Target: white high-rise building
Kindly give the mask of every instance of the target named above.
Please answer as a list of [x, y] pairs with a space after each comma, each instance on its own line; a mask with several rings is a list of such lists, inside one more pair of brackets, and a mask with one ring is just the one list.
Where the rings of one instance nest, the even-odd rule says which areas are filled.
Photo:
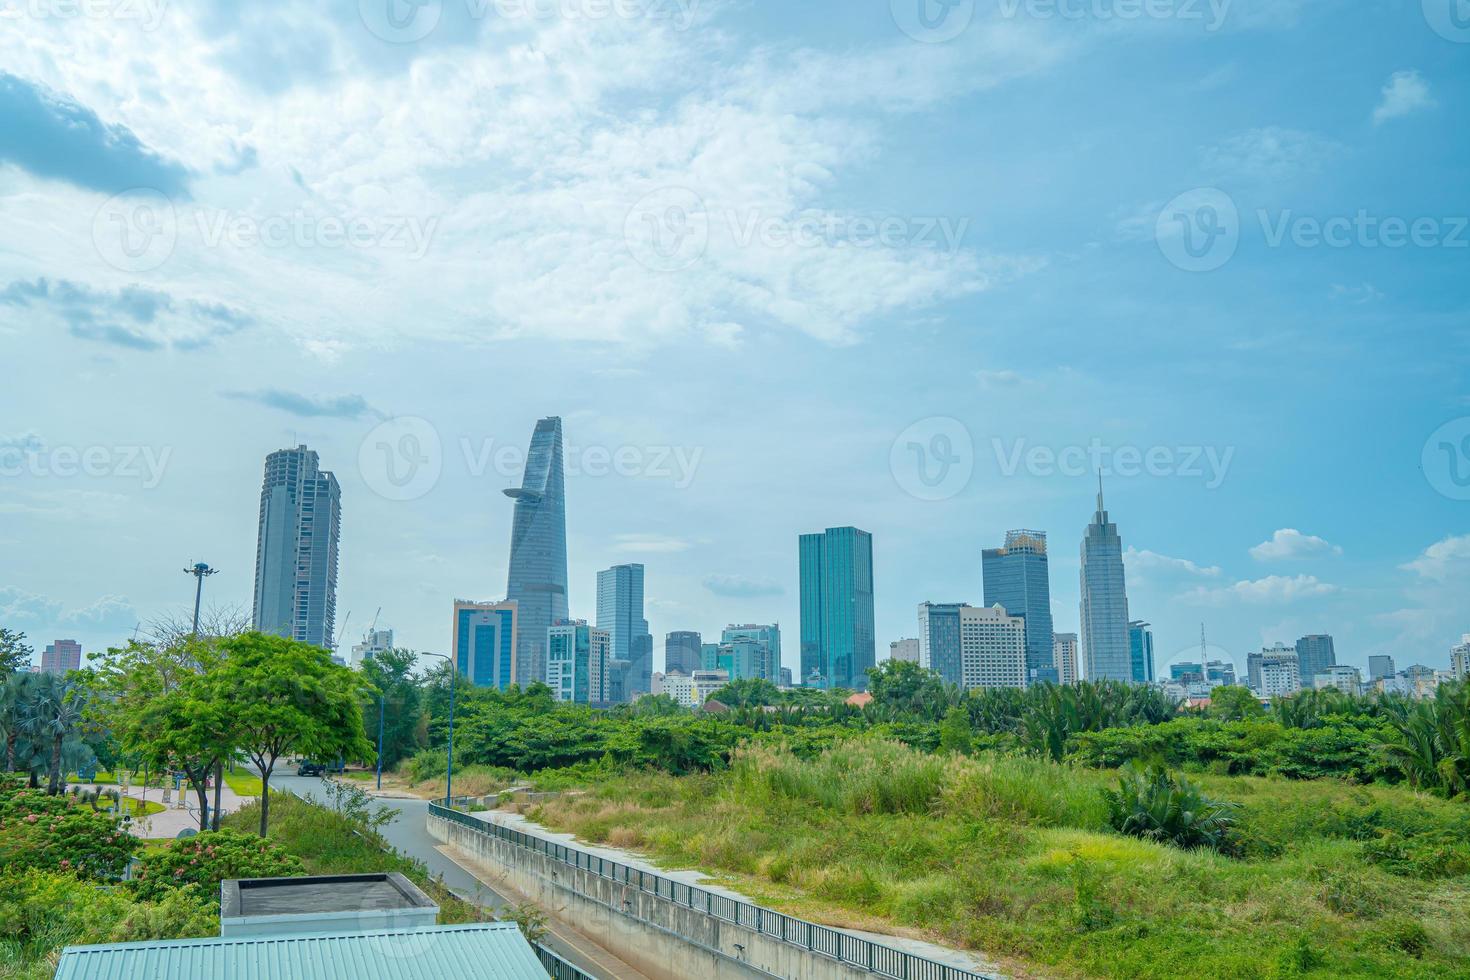
[[259, 509], [257, 554], [252, 621], [255, 630], [280, 635], [328, 649], [333, 647], [340, 524], [340, 486], [332, 473], [320, 469], [318, 454], [303, 445], [271, 453], [266, 460]]
[[1301, 688], [1296, 657], [1293, 649], [1292, 657], [1275, 659], [1263, 662], [1260, 667], [1261, 685], [1258, 693], [1265, 698], [1277, 698], [1296, 694]]
[[717, 691], [728, 684], [730, 679], [728, 671], [721, 669], [697, 669], [688, 675], [681, 672], [671, 672], [655, 679], [655, 694], [661, 693], [666, 694], [685, 707], [697, 707], [702, 705]]
[[1055, 633], [1053, 640], [1054, 660], [1060, 683], [1064, 685], [1075, 685], [1078, 680], [1078, 633]]
[[1313, 687], [1317, 689], [1336, 688], [1347, 694], [1356, 695], [1360, 693], [1362, 685], [1360, 672], [1358, 668], [1346, 665], [1333, 665], [1318, 673], [1312, 680]]
[[905, 638], [890, 642], [890, 659], [896, 661], [906, 661], [918, 664], [920, 660], [920, 642], [918, 638]]
[[1027, 679], [1025, 617], [1009, 615], [1001, 604], [990, 607], [963, 606], [959, 609], [962, 686], [966, 688], [1024, 688]]
[[353, 669], [360, 669], [364, 657], [388, 651], [394, 648], [394, 635], [392, 629], [374, 629], [365, 634], [362, 642], [354, 645], [351, 650], [350, 665]]
[[1451, 649], [1451, 670], [1456, 680], [1464, 680], [1470, 676], [1470, 632], [1463, 635], [1461, 643]]

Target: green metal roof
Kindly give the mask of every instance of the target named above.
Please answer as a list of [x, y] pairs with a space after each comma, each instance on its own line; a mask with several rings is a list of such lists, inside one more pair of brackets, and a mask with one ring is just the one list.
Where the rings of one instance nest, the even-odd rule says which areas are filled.
[[333, 980], [446, 980], [450, 978], [486, 978], [490, 980], [546, 980], [548, 974], [514, 923], [491, 923], [376, 932], [209, 938], [66, 947], [55, 975], [56, 980], [202, 980], [259, 980]]

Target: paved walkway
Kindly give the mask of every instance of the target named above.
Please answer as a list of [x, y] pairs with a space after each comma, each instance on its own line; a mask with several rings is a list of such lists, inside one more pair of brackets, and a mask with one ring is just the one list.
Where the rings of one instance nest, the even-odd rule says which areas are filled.
[[[172, 793], [170, 802], [164, 811], [133, 819], [130, 830], [136, 836], [147, 839], [175, 838], [184, 829], [198, 830], [199, 824], [198, 798], [186, 782], [180, 790]], [[233, 812], [255, 797], [240, 797], [226, 784], [221, 787], [220, 807], [223, 813]], [[157, 787], [145, 788], [135, 784], [130, 786], [127, 794], [129, 798], [149, 801], [156, 804], [162, 802], [163, 790]], [[119, 788], [116, 784], [97, 785], [88, 783], [78, 783], [84, 790], [110, 790]], [[181, 793], [185, 804], [184, 808], [177, 808]], [[209, 792], [209, 802], [213, 807], [214, 797], [212, 788]]]

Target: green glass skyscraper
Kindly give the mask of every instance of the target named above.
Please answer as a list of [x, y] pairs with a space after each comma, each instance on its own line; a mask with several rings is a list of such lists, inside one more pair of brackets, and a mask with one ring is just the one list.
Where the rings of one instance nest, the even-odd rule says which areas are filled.
[[800, 651], [801, 683], [811, 686], [865, 690], [868, 682], [866, 670], [875, 665], [872, 539], [869, 533], [853, 527], [837, 527], [799, 537], [801, 636]]

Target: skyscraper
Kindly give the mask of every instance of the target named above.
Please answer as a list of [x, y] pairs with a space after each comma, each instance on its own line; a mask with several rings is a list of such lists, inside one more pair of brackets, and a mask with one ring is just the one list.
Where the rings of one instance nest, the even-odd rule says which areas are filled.
[[1082, 652], [1085, 676], [1088, 681], [1111, 679], [1127, 682], [1132, 679], [1128, 629], [1129, 622], [1121, 539], [1105, 508], [1100, 478], [1097, 509], [1082, 543], [1080, 581], [1081, 596], [1080, 609]]
[[652, 665], [652, 640], [644, 614], [644, 568], [642, 564], [633, 563], [613, 566], [597, 574], [597, 628], [608, 632], [611, 644], [611, 659], [629, 662], [622, 695], [629, 700], [651, 691]]
[[702, 638], [700, 632], [690, 631], [673, 631], [666, 634], [665, 649], [665, 672], [677, 672], [691, 676], [693, 671], [700, 668]]
[[253, 611], [253, 628], [330, 649], [334, 641], [335, 608], [340, 524], [340, 486], [331, 472], [320, 470], [318, 454], [303, 445], [271, 453], [266, 459], [260, 503]]
[[801, 534], [799, 541], [799, 563], [801, 626], [800, 661], [802, 683], [827, 688], [867, 689], [866, 670], [876, 664], [875, 642], [872, 545], [871, 534], [851, 526], [826, 529], [823, 533]]
[[1078, 635], [1074, 633], [1054, 633], [1054, 655], [1055, 665], [1059, 675], [1059, 683], [1065, 685], [1077, 684], [1078, 678]]
[[[723, 658], [733, 649], [737, 665], [730, 668], [732, 680], [755, 676], [778, 684], [780, 678], [781, 656], [779, 624], [765, 625], [752, 624], [736, 625], [727, 625], [722, 634], [718, 653]], [[706, 661], [702, 666], [707, 669], [725, 667], [725, 663], [717, 663], [712, 666]]]
[[532, 435], [521, 487], [503, 490], [505, 494], [515, 500], [508, 573], [507, 600], [516, 602], [518, 615], [516, 678], [521, 685], [545, 679], [547, 630], [554, 624], [568, 618], [567, 568], [562, 429], [558, 416], [538, 420]]
[[82, 648], [77, 641], [69, 639], [58, 639], [44, 648], [42, 655], [40, 668], [41, 672], [58, 675], [80, 669]]
[[1045, 532], [1025, 530], [1007, 531], [1004, 547], [982, 550], [984, 603], [988, 606], [1001, 604], [1009, 614], [1022, 617], [1026, 620], [1027, 680], [1056, 682], [1058, 678], [1054, 664], [1053, 627], [1049, 590], [1049, 570]]
[[923, 602], [918, 605], [919, 645], [919, 662], [921, 667], [937, 672], [945, 683], [959, 685], [963, 681], [961, 655], [960, 620], [959, 611], [965, 604]]
[[458, 674], [476, 686], [489, 686], [504, 689], [517, 680], [516, 668], [518, 627], [517, 604], [513, 601], [491, 602], [454, 601], [453, 660]]
[[1336, 665], [1334, 643], [1331, 635], [1308, 635], [1297, 640], [1295, 646], [1298, 656], [1299, 675], [1303, 687], [1313, 687], [1316, 676], [1326, 673], [1328, 668]]
[[[1298, 655], [1295, 648], [1278, 642], [1271, 647], [1264, 647], [1262, 651], [1247, 654], [1247, 680], [1250, 688], [1260, 695], [1268, 696], [1272, 693], [1283, 693], [1280, 687], [1286, 683], [1285, 678], [1290, 675], [1292, 684], [1299, 686], [1300, 674]], [[1269, 685], [1266, 674], [1271, 671], [1276, 679]], [[1295, 687], [1284, 693], [1294, 693]]]
[[1130, 665], [1131, 680], [1135, 683], [1152, 683], [1155, 679], [1154, 652], [1153, 635], [1149, 623], [1138, 621], [1128, 623], [1129, 633]]
[[[1395, 675], [1394, 658], [1390, 655], [1372, 655], [1368, 658], [1370, 677], [1374, 681]], [[1470, 644], [1470, 636], [1467, 636], [1467, 644]]]
[[548, 629], [548, 658], [547, 681], [558, 701], [586, 704], [602, 704], [611, 700], [609, 666], [610, 635], [607, 630], [591, 627], [583, 620], [556, 624]]

